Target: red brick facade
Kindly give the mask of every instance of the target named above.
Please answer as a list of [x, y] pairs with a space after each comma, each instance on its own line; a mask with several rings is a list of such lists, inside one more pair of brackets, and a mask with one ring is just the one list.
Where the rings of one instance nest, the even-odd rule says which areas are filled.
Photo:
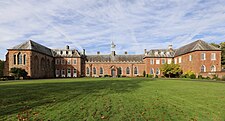
[[[8, 52], [6, 56], [5, 70], [4, 71], [6, 76], [11, 75], [9, 72], [12, 67], [16, 67], [24, 69], [28, 72], [28, 76], [32, 78], [42, 78], [65, 77], [81, 77], [85, 76], [90, 77], [101, 77], [106, 75], [115, 77], [118, 76], [124, 76], [128, 77], [143, 76], [143, 73], [154, 75], [162, 76], [162, 73], [160, 72], [160, 68], [163, 64], [167, 63], [169, 64], [173, 62], [180, 65], [183, 71], [183, 72], [192, 71], [197, 75], [202, 74], [200, 75], [206, 76], [219, 73], [219, 75], [223, 74], [221, 71], [221, 51], [218, 49], [210, 46], [202, 41], [197, 41], [188, 45], [182, 47], [176, 50], [173, 50], [170, 45], [168, 49], [164, 49], [145, 51], [144, 55], [130, 55], [126, 54], [122, 55], [116, 55], [115, 51], [108, 55], [100, 55], [100, 52], [96, 55], [86, 55], [84, 50], [82, 54], [75, 50], [70, 50], [68, 45], [66, 49], [62, 49], [52, 50], [47, 48], [32, 41], [29, 41], [13, 48], [14, 49], [8, 49]], [[30, 44], [35, 45], [41, 49], [28, 48], [24, 48]], [[198, 49], [198, 46], [206, 46], [201, 50]], [[189, 49], [189, 51], [185, 50]]]

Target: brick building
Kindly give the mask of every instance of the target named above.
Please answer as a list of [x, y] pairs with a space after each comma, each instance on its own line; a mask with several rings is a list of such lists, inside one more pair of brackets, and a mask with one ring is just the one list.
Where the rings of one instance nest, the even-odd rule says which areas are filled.
[[221, 70], [221, 50], [201, 40], [196, 41], [181, 47], [177, 49], [173, 49], [171, 44], [167, 49], [157, 49], [147, 50], [145, 49], [143, 54], [135, 55], [131, 55], [126, 52], [122, 55], [116, 54], [115, 47], [114, 43], [111, 44], [111, 53], [106, 55], [102, 55], [98, 51], [96, 55], [86, 55], [84, 49], [82, 53], [75, 49], [71, 49], [67, 45], [65, 49], [50, 49], [33, 41], [30, 40], [23, 43], [12, 48], [8, 49], [8, 53], [6, 54], [5, 73], [6, 76], [11, 75], [9, 72], [12, 67], [17, 67], [25, 69], [28, 73], [31, 78], [43, 78], [66, 77], [99, 77], [107, 75], [114, 77], [120, 75], [130, 77], [138, 76], [142, 76], [144, 71], [148, 74], [156, 75], [161, 76], [160, 68], [162, 64], [168, 63], [168, 64], [172, 63], [179, 64], [184, 72], [189, 71], [193, 71], [197, 75], [209, 76], [215, 74], [222, 75]]

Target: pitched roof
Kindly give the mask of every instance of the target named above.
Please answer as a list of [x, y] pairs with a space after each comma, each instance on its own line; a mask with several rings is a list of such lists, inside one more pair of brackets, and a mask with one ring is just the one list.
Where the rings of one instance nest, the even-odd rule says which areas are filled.
[[52, 50], [46, 47], [31, 40], [29, 40], [21, 44], [17, 45], [10, 49], [17, 50], [31, 50], [45, 54], [50, 56], [54, 55], [52, 54]]
[[144, 55], [114, 55], [116, 56], [108, 55], [87, 55], [87, 61], [90, 62], [143, 62], [143, 59]]
[[177, 56], [185, 54], [191, 52], [199, 50], [220, 50], [220, 49], [209, 44], [201, 40], [196, 40], [198, 41], [195, 41], [191, 43], [181, 47], [178, 49], [176, 51], [174, 56]]
[[149, 51], [145, 54], [145, 57], [174, 57], [175, 51], [172, 49], [153, 49]]

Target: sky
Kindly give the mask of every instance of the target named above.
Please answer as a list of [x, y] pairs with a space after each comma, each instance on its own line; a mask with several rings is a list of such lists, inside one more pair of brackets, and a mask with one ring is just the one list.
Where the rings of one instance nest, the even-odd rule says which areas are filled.
[[225, 0], [0, 0], [0, 59], [5, 59], [5, 54], [7, 53], [7, 49], [19, 44], [28, 40], [32, 40], [50, 48], [65, 48], [66, 45], [69, 45], [71, 49], [76, 49], [82, 52], [82, 49], [86, 49], [86, 54], [95, 54], [99, 51], [103, 54], [110, 54], [110, 45], [112, 41], [116, 44], [116, 52], [119, 54], [123, 54], [125, 50], [130, 54], [143, 54], [145, 50], [167, 48], [171, 43], [175, 49], [184, 45], [199, 39], [209, 42], [219, 43], [225, 41]]

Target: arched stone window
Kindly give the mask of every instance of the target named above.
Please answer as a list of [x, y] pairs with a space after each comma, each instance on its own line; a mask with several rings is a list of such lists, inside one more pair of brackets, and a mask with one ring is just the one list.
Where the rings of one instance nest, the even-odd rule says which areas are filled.
[[104, 68], [100, 67], [100, 74], [103, 74], [103, 69]]
[[154, 69], [152, 67], [150, 70], [150, 74], [153, 75], [154, 73]]
[[121, 75], [122, 73], [122, 68], [120, 66], [118, 69], [118, 74]]
[[216, 72], [216, 67], [217, 66], [213, 65], [211, 67], [211, 72]]
[[22, 54], [20, 53], [19, 52], [17, 56], [18, 64], [22, 64]]
[[126, 74], [130, 74], [130, 68], [128, 66], [126, 69]]
[[23, 63], [25, 66], [26, 62], [26, 55], [24, 55], [23, 58]]
[[160, 73], [160, 72], [159, 68], [156, 68], [156, 75], [159, 75]]
[[134, 74], [138, 74], [138, 70], [136, 66], [134, 69]]
[[96, 68], [94, 66], [93, 70], [93, 74], [96, 74]]
[[45, 62], [44, 58], [41, 58], [41, 70], [44, 71], [45, 69]]
[[88, 67], [86, 69], [86, 74], [89, 75], [90, 73], [90, 71]]
[[14, 55], [14, 65], [16, 65], [16, 55]]
[[206, 69], [205, 65], [202, 65], [201, 68], [201, 72], [206, 72]]

